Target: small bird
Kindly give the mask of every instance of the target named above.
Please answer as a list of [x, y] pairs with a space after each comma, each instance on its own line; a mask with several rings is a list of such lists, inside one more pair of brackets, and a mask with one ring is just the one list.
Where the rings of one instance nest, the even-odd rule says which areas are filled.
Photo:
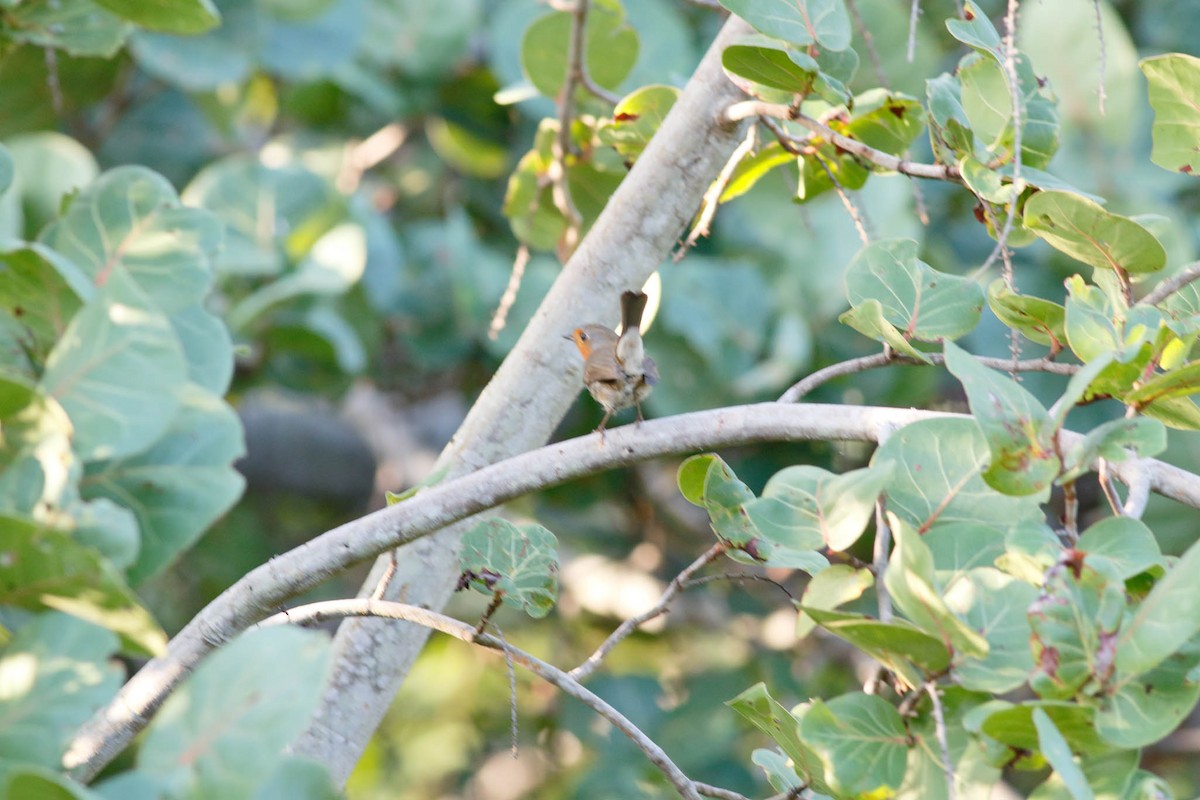
[[577, 328], [565, 338], [573, 340], [584, 359], [583, 382], [593, 398], [603, 406], [606, 412], [596, 431], [603, 434], [607, 422], [615, 412], [633, 406], [637, 407], [637, 424], [644, 420], [640, 404], [658, 381], [659, 377], [655, 362], [646, 355], [640, 329], [641, 320], [648, 298], [643, 292], [625, 291], [621, 296], [622, 330], [620, 335], [603, 325], [591, 324]]

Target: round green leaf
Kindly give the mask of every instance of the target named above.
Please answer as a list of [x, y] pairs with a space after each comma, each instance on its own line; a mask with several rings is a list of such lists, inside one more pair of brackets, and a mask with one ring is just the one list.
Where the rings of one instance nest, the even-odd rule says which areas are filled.
[[61, 769], [62, 754], [75, 730], [102, 704], [110, 700], [122, 682], [122, 669], [110, 660], [117, 647], [117, 637], [108, 631], [64, 614], [46, 613], [34, 617], [18, 629], [0, 657], [0, 673], [8, 677], [0, 701], [0, 717], [6, 721], [0, 728], [0, 749], [6, 760], [37, 764], [57, 771]]
[[119, 16], [147, 29], [180, 34], [196, 34], [209, 30], [220, 23], [220, 14], [210, 0], [156, 0], [150, 3], [143, 0], [94, 0], [97, 4], [106, 8]]
[[289, 627], [277, 626], [248, 631], [204, 661], [186, 683], [165, 702], [148, 729], [138, 754], [138, 770], [170, 779], [173, 790], [183, 797], [253, 797], [256, 790], [274, 771], [284, 757], [283, 750], [305, 728], [323, 689], [331, 644], [326, 634]]
[[979, 320], [984, 302], [982, 289], [971, 279], [938, 272], [917, 258], [918, 244], [910, 238], [873, 243], [863, 248], [847, 268], [845, 279], [848, 299], [855, 308], [871, 299], [880, 303], [884, 318], [910, 338], [928, 341], [957, 338], [972, 330]]
[[490, 518], [479, 523], [464, 534], [460, 559], [461, 568], [471, 587], [487, 595], [500, 594], [506, 604], [522, 609], [533, 618], [543, 617], [552, 609], [557, 597], [558, 585], [557, 539], [552, 532], [537, 524], [517, 525], [499, 518]]
[[1127, 580], [1153, 567], [1162, 565], [1163, 559], [1158, 543], [1150, 529], [1140, 520], [1129, 517], [1110, 517], [1091, 525], [1080, 537], [1074, 548], [1084, 554], [1085, 563], [1103, 573], [1121, 580]]
[[1166, 251], [1152, 233], [1131, 219], [1107, 212], [1095, 202], [1069, 192], [1051, 190], [1038, 192], [1025, 203], [1023, 220], [1026, 227], [1055, 248], [1083, 262], [1102, 269], [1119, 269], [1129, 273], [1146, 273], [1162, 269], [1166, 263]]
[[1154, 587], [1136, 609], [1133, 615], [1122, 627], [1116, 646], [1117, 667], [1124, 673], [1138, 675], [1151, 669], [1181, 648], [1200, 631], [1200, 580], [1195, 579], [1200, 572], [1200, 544], [1193, 544]]
[[1178, 727], [1193, 710], [1200, 699], [1200, 683], [1196, 679], [1195, 671], [1200, 656], [1194, 643], [1189, 645], [1182, 650], [1171, 655], [1146, 673], [1119, 681], [1117, 690], [1096, 715], [1096, 730], [1105, 741], [1122, 748], [1139, 748], [1161, 740]]
[[141, 167], [119, 167], [104, 174], [73, 200], [63, 217], [44, 232], [39, 239], [82, 267], [97, 285], [104, 285], [116, 270], [125, 270], [163, 311], [174, 312], [195, 304], [207, 292], [212, 280], [211, 263], [222, 240], [223, 231], [215, 217], [201, 210], [183, 207], [170, 183], [156, 173]]
[[[238, 499], [246, 482], [232, 465], [245, 451], [241, 422], [231, 408], [219, 397], [192, 383], [177, 390], [179, 409], [162, 435], [150, 447], [130, 456], [87, 466], [84, 489], [87, 497], [106, 497], [134, 510], [142, 533], [142, 546], [135, 564], [129, 570], [131, 581], [138, 582], [166, 567]], [[167, 394], [159, 394], [159, 404], [167, 405]]]
[[116, 54], [134, 28], [129, 23], [102, 7], [103, 3], [94, 3], [89, 0], [60, 0], [56, 2], [21, 3], [6, 9], [6, 38], [40, 47], [60, 49], [72, 55], [110, 58]]
[[[869, 588], [874, 585], [874, 577], [870, 570], [865, 568], [857, 568], [843, 564], [836, 564], [818, 573], [808, 582], [800, 602], [803, 608], [811, 608], [821, 610], [833, 610], [860, 597]], [[796, 632], [797, 638], [803, 638], [811, 632], [816, 624], [812, 617], [803, 611], [797, 619]]]
[[1074, 800], [1093, 800], [1094, 795], [1080, 767], [1075, 761], [1069, 745], [1048, 715], [1040, 708], [1033, 711], [1032, 718], [1038, 735], [1039, 747], [1053, 769], [1068, 788]]
[[788, 49], [781, 43], [767, 39], [751, 39], [747, 42], [727, 46], [722, 54], [722, 64], [727, 71], [762, 85], [792, 93], [801, 94], [811, 91], [817, 72], [802, 66], [793, 59]]
[[1035, 496], [1013, 497], [1003, 495], [990, 488], [980, 476], [991, 457], [986, 442], [975, 421], [968, 419], [933, 419], [914, 423], [891, 435], [873, 456], [872, 465], [889, 459], [897, 466], [885, 489], [889, 509], [913, 526], [922, 527], [1001, 520], [1009, 525], [1025, 521], [1041, 521], [1043, 516]]
[[900, 786], [903, 780], [908, 752], [908, 736], [903, 720], [894, 707], [878, 696], [854, 693], [835, 698], [827, 703], [815, 699], [801, 722], [801, 733], [810, 746], [821, 756], [826, 768], [826, 777], [830, 785], [839, 795], [858, 796], [873, 793], [883, 794]]
[[972, 569], [964, 578], [947, 587], [946, 605], [988, 641], [988, 653], [983, 659], [965, 658], [955, 665], [954, 676], [965, 689], [999, 694], [1011, 691], [1025, 683], [1034, 665], [1029, 647], [1030, 629], [1027, 611], [1037, 597], [1037, 590], [1031, 585], [1015, 579], [991, 567]]
[[1200, 90], [1200, 58], [1182, 53], [1174, 53], [1141, 60], [1140, 65], [1149, 85], [1149, 101], [1155, 113], [1152, 135], [1151, 161], [1163, 168], [1188, 174], [1195, 174], [1200, 167], [1200, 158], [1196, 144], [1200, 139], [1200, 108], [1196, 107], [1195, 98]]
[[1003, 279], [998, 278], [989, 286], [987, 299], [990, 308], [1003, 323], [1016, 330], [1032, 341], [1059, 349], [1066, 346], [1065, 321], [1065, 308], [1061, 305], [1041, 298], [1018, 294], [1010, 290]]
[[127, 456], [146, 448], [164, 432], [179, 408], [177, 393], [186, 380], [186, 364], [180, 344], [169, 322], [124, 270], [114, 270], [101, 291], [74, 317], [48, 359], [42, 379], [42, 388], [64, 406], [75, 428], [74, 448], [85, 461]]
[[852, 35], [851, 23], [843, 0], [721, 0], [722, 5], [748, 22], [754, 28], [764, 34], [797, 45], [808, 45], [815, 42], [824, 48], [837, 51], [845, 50], [850, 46]]
[[1035, 668], [1029, 680], [1031, 688], [1043, 698], [1058, 700], [1073, 699], [1082, 692], [1096, 692], [1111, 680], [1114, 672], [1114, 650], [1126, 607], [1123, 582], [1111, 583], [1106, 576], [1087, 566], [1086, 562], [1077, 573], [1063, 565], [1048, 572], [1041, 594], [1028, 611], [1032, 634], [1031, 643]]
[[[629, 73], [637, 59], [639, 45], [638, 34], [627, 22], [618, 2], [594, 2], [589, 11], [585, 38], [586, 58], [589, 77], [599, 85], [609, 89], [616, 89]], [[521, 47], [521, 62], [524, 73], [538, 90], [547, 97], [556, 98], [562, 89], [567, 69], [567, 48], [574, 16], [565, 12], [553, 12], [534, 21], [525, 32]]]

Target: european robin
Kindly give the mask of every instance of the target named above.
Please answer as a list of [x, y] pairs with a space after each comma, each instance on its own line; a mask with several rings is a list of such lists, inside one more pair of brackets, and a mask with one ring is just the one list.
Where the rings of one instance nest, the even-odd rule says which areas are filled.
[[596, 431], [603, 434], [607, 422], [615, 412], [633, 406], [637, 408], [637, 423], [644, 421], [640, 404], [660, 378], [655, 363], [646, 353], [640, 330], [641, 319], [648, 299], [643, 292], [626, 291], [621, 296], [622, 330], [620, 335], [603, 325], [593, 324], [576, 328], [567, 338], [573, 340], [584, 359], [583, 381], [591, 396], [602, 405], [606, 412]]

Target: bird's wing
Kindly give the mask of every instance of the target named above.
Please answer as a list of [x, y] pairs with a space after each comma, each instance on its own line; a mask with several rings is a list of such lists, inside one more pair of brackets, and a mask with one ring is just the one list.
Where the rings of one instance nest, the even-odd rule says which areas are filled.
[[659, 375], [656, 364], [653, 359], [648, 356], [644, 358], [643, 367], [644, 374], [643, 377], [645, 382], [649, 385], [654, 385], [658, 383], [659, 379]]
[[626, 377], [616, 362], [613, 344], [606, 344], [594, 348], [585, 362], [583, 379], [586, 384], [597, 382], [622, 382]]

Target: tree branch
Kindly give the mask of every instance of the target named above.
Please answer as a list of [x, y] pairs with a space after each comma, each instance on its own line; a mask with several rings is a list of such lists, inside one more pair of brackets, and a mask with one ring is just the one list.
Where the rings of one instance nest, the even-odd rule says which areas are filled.
[[1156, 305], [1171, 295], [1200, 278], [1200, 262], [1194, 262], [1160, 283], [1139, 302], [1144, 305]]
[[311, 603], [278, 614], [263, 621], [262, 626], [291, 624], [314, 625], [327, 620], [348, 617], [368, 617], [410, 622], [444, 633], [465, 642], [500, 651], [513, 661], [570, 696], [582, 702], [627, 736], [666, 777], [682, 796], [691, 800], [701, 800], [696, 785], [687, 777], [661, 748], [618, 710], [584, 687], [580, 682], [561, 670], [492, 635], [478, 632], [468, 624], [433, 611], [402, 603], [364, 599], [353, 599]]
[[[639, 288], [666, 259], [695, 214], [701, 198], [744, 135], [744, 127], [723, 124], [719, 111], [744, 96], [727, 78], [720, 63], [723, 47], [751, 30], [741, 19], [729, 18], [657, 132], [568, 261], [515, 346], [485, 388], [434, 468], [448, 470], [446, 480], [545, 444], [580, 390], [582, 366], [576, 349], [561, 336], [582, 323], [616, 322], [621, 291]], [[337, 783], [345, 782], [427, 639], [428, 629], [407, 625], [383, 625], [371, 620], [345, 620], [335, 637], [333, 665], [320, 708], [308, 730], [292, 747], [294, 752], [325, 762]], [[410, 545], [400, 555], [399, 568], [384, 597], [436, 609], [442, 608], [451, 595], [458, 576], [457, 547], [465, 522]], [[374, 568], [367, 584], [372, 588], [385, 568], [386, 560]]]
[[710, 548], [672, 579], [656, 604], [645, 612], [625, 620], [585, 661], [568, 673], [575, 680], [586, 680], [613, 648], [642, 624], [666, 612], [670, 603], [683, 588], [692, 575], [712, 562], [729, 549], [728, 543], [720, 541]]
[[[927, 353], [931, 363], [927, 364], [911, 357], [895, 353], [889, 349], [884, 352], [836, 363], [815, 371], [792, 386], [779, 398], [779, 402], [797, 402], [823, 384], [840, 377], [895, 364], [910, 366], [940, 366], [944, 364], [944, 355], [936, 352]], [[1072, 375], [1080, 369], [1078, 365], [1059, 363], [1046, 357], [1015, 362], [1005, 359], [985, 357], [975, 357], [980, 363], [996, 370], [1021, 372], [1028, 371], [1037, 371], [1060, 375]]]
[[[78, 779], [89, 780], [129, 743], [172, 691], [205, 656], [249, 626], [271, 614], [284, 601], [314, 587], [353, 564], [426, 537], [444, 527], [521, 496], [604, 470], [630, 465], [652, 458], [769, 441], [879, 441], [896, 429], [923, 419], [970, 417], [931, 411], [846, 405], [764, 403], [698, 412], [611, 429], [605, 439], [593, 434], [549, 445], [427, 488], [411, 498], [335, 528], [254, 569], [204, 608], [169, 644], [165, 654], [147, 663], [76, 736], [63, 761]], [[1125, 482], [1145, 479], [1152, 491], [1200, 509], [1200, 477], [1154, 459], [1108, 464], [1111, 475]], [[427, 566], [406, 551], [401, 557], [401, 569]], [[454, 551], [443, 555], [451, 565], [451, 589], [459, 571]], [[1080, 434], [1061, 432], [1064, 447], [1082, 440]], [[428, 540], [431, 549], [440, 551], [448, 547], [440, 537]]]
[[724, 119], [733, 122], [760, 116], [796, 122], [840, 148], [884, 169], [913, 177], [956, 182], [962, 181], [957, 167], [908, 161], [871, 147], [860, 141], [839, 133], [823, 123], [790, 106], [751, 100], [735, 103], [725, 110]]

